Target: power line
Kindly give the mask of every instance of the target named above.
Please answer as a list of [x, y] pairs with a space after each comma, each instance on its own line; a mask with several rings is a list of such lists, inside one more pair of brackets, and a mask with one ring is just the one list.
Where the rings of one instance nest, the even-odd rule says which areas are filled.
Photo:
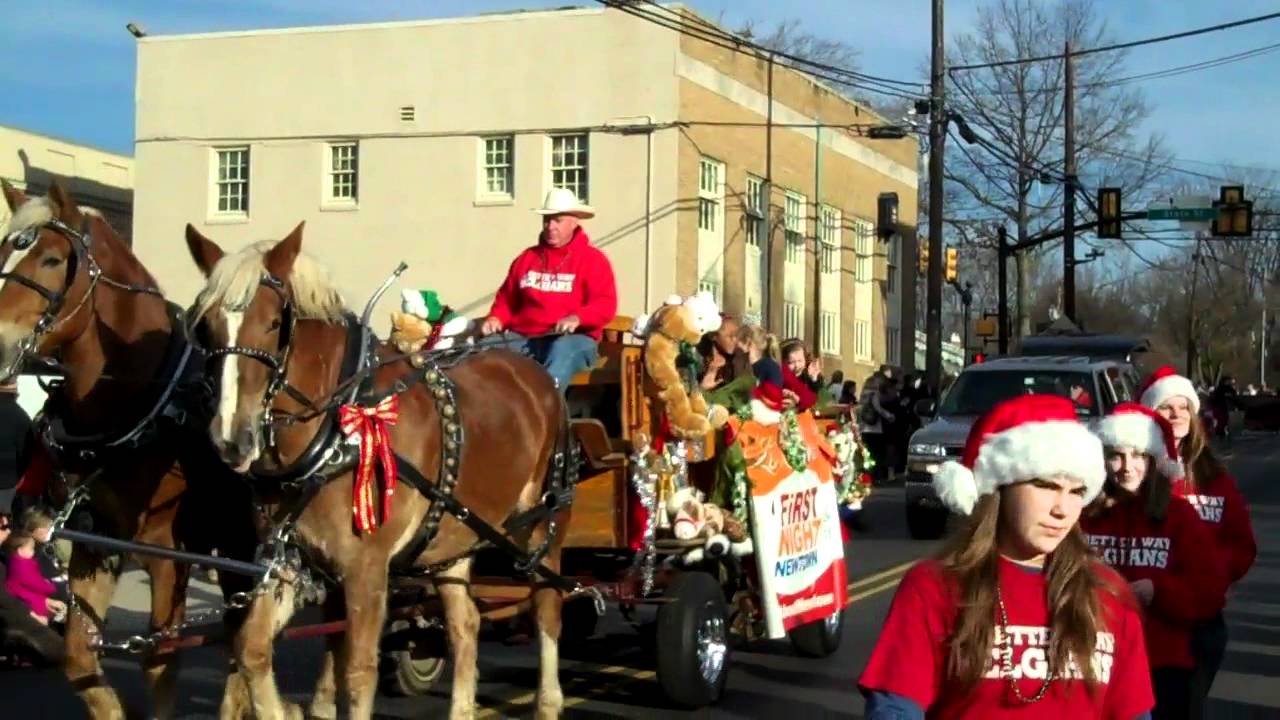
[[[1164, 42], [1229, 29], [1280, 18], [1280, 11], [1231, 22], [1160, 36], [1074, 51], [1069, 54], [1074, 58], [1086, 55], [1125, 49]], [[992, 68], [1064, 59], [1066, 53], [1056, 54], [956, 66], [949, 68], [949, 72]]]
[[[661, 17], [630, 5], [621, 5], [615, 0], [595, 0], [600, 4], [681, 34], [733, 52], [759, 58], [770, 56], [786, 59], [797, 64], [816, 69], [807, 69], [802, 71], [815, 78], [839, 85], [845, 85], [866, 91], [902, 99], [915, 100], [921, 97], [898, 90], [869, 85], [867, 80], [860, 79], [860, 74], [848, 69], [816, 62], [778, 51], [772, 50], [738, 37], [727, 34], [722, 30], [709, 31], [700, 29], [685, 22], [682, 15], [671, 18]], [[914, 87], [917, 84], [903, 81], [893, 81]], [[877, 78], [874, 82], [885, 82]]]

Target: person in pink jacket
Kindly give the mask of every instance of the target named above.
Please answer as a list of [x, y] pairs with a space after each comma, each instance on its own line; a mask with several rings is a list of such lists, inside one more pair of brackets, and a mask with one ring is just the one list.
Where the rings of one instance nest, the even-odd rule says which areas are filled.
[[8, 568], [7, 578], [5, 582], [6, 589], [10, 594], [26, 603], [35, 617], [47, 626], [51, 614], [57, 619], [65, 613], [66, 605], [52, 596], [56, 589], [54, 583], [44, 577], [35, 555], [36, 542], [31, 535], [19, 532], [11, 534], [5, 544]]

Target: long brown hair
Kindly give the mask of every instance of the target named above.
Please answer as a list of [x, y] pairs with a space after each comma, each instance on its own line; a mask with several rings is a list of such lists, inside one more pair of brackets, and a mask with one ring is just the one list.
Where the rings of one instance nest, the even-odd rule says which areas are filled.
[[[959, 590], [958, 614], [951, 639], [946, 675], [964, 690], [972, 690], [989, 670], [995, 636], [999, 563], [997, 541], [1000, 519], [1001, 492], [995, 492], [979, 500], [965, 528], [955, 535], [937, 557], [956, 582]], [[1103, 624], [1100, 594], [1103, 584], [1096, 571], [1098, 563], [1077, 524], [1048, 558], [1045, 567], [1050, 618], [1048, 660], [1051, 677], [1068, 677], [1073, 657], [1086, 682], [1093, 684], [1097, 679], [1092, 660], [1098, 633]]]
[[1187, 470], [1187, 484], [1190, 490], [1199, 489], [1204, 483], [1214, 480], [1227, 471], [1211, 448], [1207, 432], [1197, 413], [1191, 413], [1188, 433], [1180, 443], [1179, 453]]

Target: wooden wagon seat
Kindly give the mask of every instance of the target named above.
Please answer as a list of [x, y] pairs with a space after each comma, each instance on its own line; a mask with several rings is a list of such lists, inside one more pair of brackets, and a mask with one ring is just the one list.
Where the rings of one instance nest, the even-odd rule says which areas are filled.
[[634, 321], [633, 317], [619, 315], [606, 325], [599, 346], [597, 360], [591, 368], [579, 372], [571, 379], [570, 387], [603, 384], [617, 384], [621, 379], [620, 354], [618, 350], [624, 343], [624, 339], [629, 335]]

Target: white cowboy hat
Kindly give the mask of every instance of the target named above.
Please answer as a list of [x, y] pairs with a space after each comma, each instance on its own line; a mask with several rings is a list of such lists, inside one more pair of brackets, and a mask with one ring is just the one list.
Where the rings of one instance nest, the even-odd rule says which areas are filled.
[[546, 215], [568, 214], [584, 219], [594, 217], [595, 212], [593, 208], [580, 202], [573, 191], [566, 188], [555, 188], [547, 193], [542, 207], [533, 209], [537, 214]]

